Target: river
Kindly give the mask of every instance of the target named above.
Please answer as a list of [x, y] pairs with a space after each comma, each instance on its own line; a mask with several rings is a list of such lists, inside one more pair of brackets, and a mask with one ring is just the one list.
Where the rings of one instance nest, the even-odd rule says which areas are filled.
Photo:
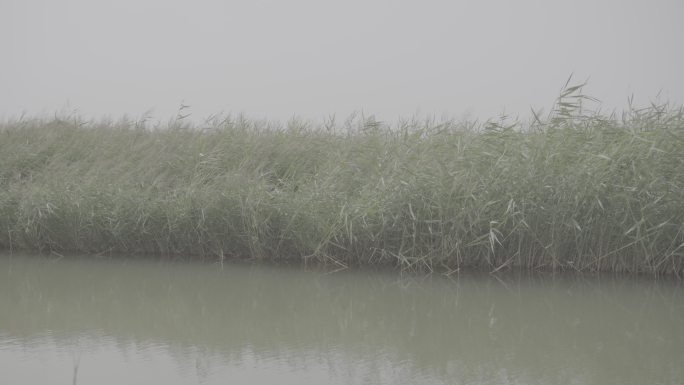
[[465, 273], [449, 277], [364, 269], [333, 272], [300, 266], [233, 263], [223, 265], [205, 262], [172, 262], [146, 258], [113, 258], [0, 255], [0, 383], [5, 384], [364, 384], [602, 384], [684, 384], [684, 287], [680, 281], [660, 278], [510, 273], [499, 275]]

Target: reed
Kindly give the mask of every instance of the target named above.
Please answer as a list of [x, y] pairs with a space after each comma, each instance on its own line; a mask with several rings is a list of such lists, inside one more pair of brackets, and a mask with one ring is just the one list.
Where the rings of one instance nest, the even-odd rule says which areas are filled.
[[284, 125], [235, 117], [212, 121], [208, 129], [199, 129], [177, 120], [163, 127], [150, 127], [138, 121], [82, 122], [77, 119], [18, 119], [0, 124], [0, 248], [61, 252], [166, 254], [212, 258], [297, 259], [347, 266], [351, 264], [392, 264], [405, 269], [455, 269], [471, 267], [499, 270], [513, 267], [683, 274], [684, 260], [684, 109], [666, 104], [630, 109], [618, 116], [585, 111], [587, 99], [579, 87], [566, 87], [547, 117], [535, 113], [529, 123], [502, 119], [480, 123], [411, 119], [390, 127], [371, 118], [358, 117], [342, 122], [329, 121], [319, 125], [293, 120]]

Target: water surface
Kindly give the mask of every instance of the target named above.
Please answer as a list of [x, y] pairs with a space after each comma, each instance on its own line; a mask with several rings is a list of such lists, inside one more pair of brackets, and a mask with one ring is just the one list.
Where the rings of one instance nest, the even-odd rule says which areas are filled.
[[7, 384], [506, 384], [684, 384], [684, 289], [678, 281], [647, 279], [510, 274], [501, 276], [470, 274], [456, 277], [401, 275], [396, 272], [347, 271], [328, 274], [299, 267], [234, 264], [184, 263], [134, 259], [56, 258], [0, 255], [0, 383]]

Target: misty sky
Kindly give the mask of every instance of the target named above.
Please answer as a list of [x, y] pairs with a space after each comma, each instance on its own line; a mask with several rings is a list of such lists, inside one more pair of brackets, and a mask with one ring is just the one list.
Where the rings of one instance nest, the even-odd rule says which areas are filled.
[[684, 103], [684, 0], [550, 0], [412, 1], [236, 0], [232, 1], [124, 0], [0, 0], [0, 119], [26, 113], [36, 115], [76, 109], [84, 116], [136, 117], [151, 109], [155, 118], [165, 120], [173, 115], [182, 101], [190, 106], [195, 119], [219, 112], [245, 113], [251, 117], [285, 120], [295, 115], [319, 120], [333, 113], [341, 117], [360, 110], [386, 121], [419, 113], [438, 116], [486, 118], [505, 111], [527, 117], [530, 106], [548, 108], [571, 72], [578, 81], [589, 79], [588, 93], [603, 100], [605, 108], [623, 108], [630, 93], [638, 103], [648, 103], [662, 90], [661, 99]]

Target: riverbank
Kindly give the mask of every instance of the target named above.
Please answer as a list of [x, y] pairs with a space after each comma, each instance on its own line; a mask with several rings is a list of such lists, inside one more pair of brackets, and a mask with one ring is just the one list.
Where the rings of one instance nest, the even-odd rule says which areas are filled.
[[302, 259], [346, 266], [350, 264], [386, 264], [419, 269], [474, 267], [492, 271], [512, 267], [681, 274], [684, 270], [684, 120], [683, 110], [657, 106], [629, 112], [618, 118], [580, 112], [578, 99], [560, 100], [552, 114], [527, 124], [411, 121], [390, 128], [371, 119], [316, 125], [298, 122], [282, 125], [239, 118], [217, 121], [208, 129], [195, 129], [174, 121], [167, 127], [149, 128], [135, 121], [84, 123], [76, 119], [23, 119], [0, 124], [0, 245], [2, 249], [65, 252], [193, 255], [211, 258]]

